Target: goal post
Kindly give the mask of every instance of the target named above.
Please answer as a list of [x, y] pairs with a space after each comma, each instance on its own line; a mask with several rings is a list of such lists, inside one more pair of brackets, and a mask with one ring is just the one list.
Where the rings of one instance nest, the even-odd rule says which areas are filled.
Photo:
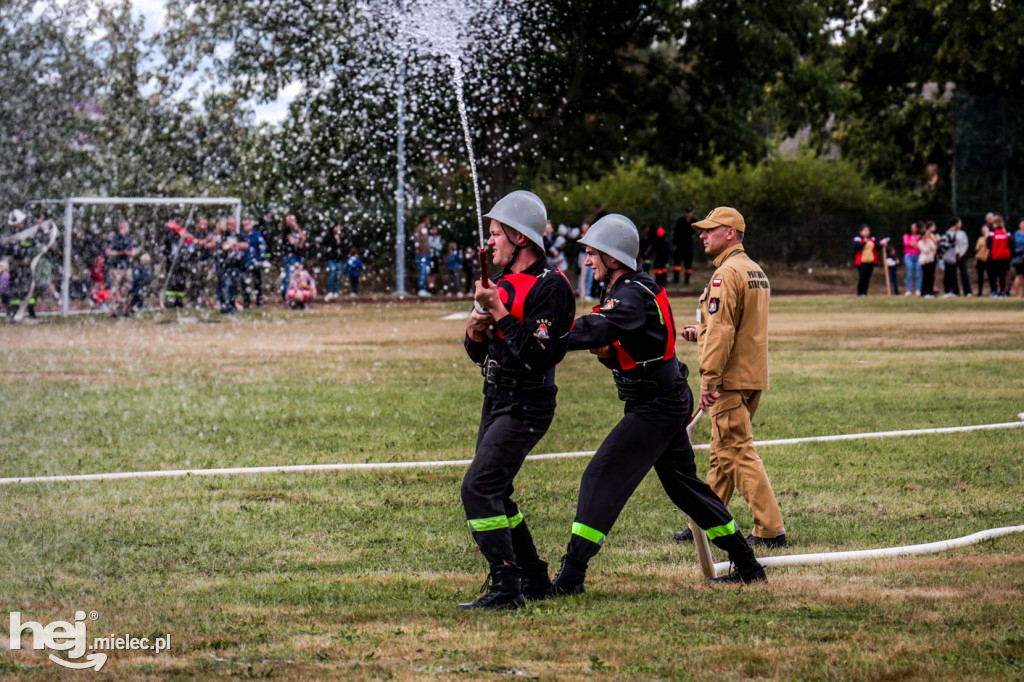
[[224, 197], [211, 198], [207, 197], [72, 197], [61, 200], [44, 200], [30, 203], [64, 204], [64, 234], [63, 267], [60, 296], [61, 304], [61, 316], [67, 316], [70, 312], [70, 281], [72, 269], [72, 252], [73, 216], [75, 206], [143, 205], [166, 206], [230, 206], [237, 225], [241, 225], [242, 200], [238, 198]]

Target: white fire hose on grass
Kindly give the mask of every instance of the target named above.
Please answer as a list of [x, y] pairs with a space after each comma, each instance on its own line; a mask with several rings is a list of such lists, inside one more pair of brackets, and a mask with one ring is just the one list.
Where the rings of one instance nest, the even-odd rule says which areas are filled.
[[[757, 557], [761, 566], [770, 567], [804, 565], [816, 565], [852, 561], [889, 558], [938, 553], [979, 543], [986, 540], [1024, 531], [1024, 525], [1019, 525], [989, 529], [958, 538], [921, 544], [897, 547], [862, 550], [762, 557]], [[711, 568], [709, 577], [716, 577], [730, 571], [731, 562], [716, 562]], [[710, 549], [705, 542], [697, 545], [697, 551], [706, 575], [709, 572], [706, 565]], [[693, 428], [705, 412], [701, 409], [696, 412], [688, 422], [686, 429], [691, 441]], [[699, 530], [695, 525], [691, 525], [691, 530], [695, 532], [695, 540], [703, 540], [699, 535]], [[1019, 413], [1018, 418], [1024, 421], [1024, 413]], [[844, 436], [834, 436], [835, 440], [844, 439]]]
[[[759, 564], [766, 567], [825, 564], [861, 560], [892, 558], [896, 557], [938, 553], [979, 543], [986, 540], [1024, 531], [1024, 525], [995, 528], [974, 533], [963, 537], [929, 543], [898, 547], [808, 554], [758, 557]], [[729, 571], [730, 562], [718, 562], [713, 565], [717, 576]]]
[[[177, 477], [272, 474], [334, 471], [411, 469], [470, 465], [470, 460], [338, 463], [205, 469], [114, 472], [103, 473], [0, 478], [0, 486], [68, 482]], [[869, 559], [881, 559], [941, 552], [978, 543], [986, 540], [1024, 531], [1024, 525], [985, 530], [964, 537], [924, 544], [901, 547], [796, 555], [771, 556], [758, 559], [763, 566], [810, 565]], [[927, 434], [964, 432], [982, 430], [1024, 428], [1024, 413], [1020, 413], [1018, 422], [867, 433], [804, 437], [754, 442], [759, 446], [784, 445], [809, 442], [821, 442], [870, 438], [902, 437]], [[592, 456], [594, 451], [577, 451], [527, 456], [528, 461]], [[728, 570], [728, 562], [711, 563], [710, 548], [707, 549], [705, 573], [718, 575]], [[704, 411], [698, 411], [686, 426], [690, 433]], [[708, 449], [708, 444], [695, 445], [693, 449]]]

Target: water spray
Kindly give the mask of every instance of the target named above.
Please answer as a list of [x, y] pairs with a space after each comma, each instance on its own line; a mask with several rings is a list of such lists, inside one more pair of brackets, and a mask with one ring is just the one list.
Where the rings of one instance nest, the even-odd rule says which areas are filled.
[[465, 142], [468, 154], [475, 201], [479, 240], [478, 259], [481, 276], [481, 284], [485, 286], [488, 279], [488, 253], [483, 226], [482, 211], [479, 192], [479, 185], [475, 157], [472, 142], [464, 93], [464, 77], [460, 59], [458, 53], [450, 52], [449, 57], [452, 68], [459, 113], [463, 129]]

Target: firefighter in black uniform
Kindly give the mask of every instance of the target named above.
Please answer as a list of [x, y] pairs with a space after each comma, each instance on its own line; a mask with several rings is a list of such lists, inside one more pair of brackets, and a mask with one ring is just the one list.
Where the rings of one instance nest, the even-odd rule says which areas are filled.
[[697, 474], [693, 451], [685, 429], [693, 405], [685, 367], [675, 356], [675, 326], [666, 291], [636, 267], [639, 239], [635, 225], [625, 216], [611, 214], [593, 225], [580, 243], [586, 247], [588, 265], [594, 269], [596, 278], [607, 281], [607, 294], [591, 314], [577, 319], [569, 337], [569, 350], [589, 349], [612, 373], [621, 400], [625, 401], [624, 416], [605, 439], [583, 474], [570, 542], [551, 590], [552, 595], [582, 594], [588, 561], [597, 554], [629, 497], [653, 466], [671, 500], [705, 530], [711, 542], [727, 552], [736, 569], [723, 580], [750, 582], [765, 580], [764, 572], [722, 501]]
[[653, 270], [655, 282], [659, 287], [667, 286], [668, 265], [671, 249], [670, 245], [667, 240], [665, 228], [659, 226], [653, 230], [653, 237], [648, 248], [651, 259], [653, 263]]
[[685, 214], [676, 221], [673, 236], [673, 256], [674, 264], [673, 283], [678, 284], [680, 280], [680, 271], [684, 267], [684, 284], [689, 284], [692, 273], [692, 265], [694, 250], [692, 225], [694, 221], [694, 215], [692, 207], [686, 207]]
[[474, 458], [464, 478], [461, 495], [470, 530], [490, 568], [491, 590], [475, 601], [459, 605], [460, 609], [500, 609], [521, 607], [528, 598], [543, 598], [551, 587], [546, 564], [539, 557], [523, 515], [512, 498], [514, 479], [529, 452], [548, 430], [555, 411], [555, 365], [564, 358], [575, 311], [574, 291], [565, 276], [547, 260], [542, 244], [547, 212], [540, 199], [530, 192], [516, 191], [501, 199], [488, 214], [492, 261], [501, 270], [492, 282], [477, 283], [475, 298], [477, 303], [467, 325], [465, 347], [471, 359], [479, 365], [485, 378], [483, 392], [485, 396]]
[[8, 225], [14, 233], [11, 237], [8, 252], [10, 259], [10, 281], [11, 297], [8, 315], [12, 320], [20, 306], [24, 301], [30, 319], [35, 319], [35, 297], [30, 295], [31, 291], [33, 274], [31, 266], [31, 262], [37, 251], [36, 242], [39, 238], [38, 232], [33, 236], [31, 231], [25, 230], [27, 215], [16, 208], [9, 214]]

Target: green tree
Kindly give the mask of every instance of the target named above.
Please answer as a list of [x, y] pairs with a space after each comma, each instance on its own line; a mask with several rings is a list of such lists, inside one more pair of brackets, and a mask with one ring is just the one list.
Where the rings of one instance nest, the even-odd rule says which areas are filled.
[[0, 66], [5, 76], [0, 85], [0, 131], [0, 193], [16, 205], [33, 198], [58, 198], [77, 195], [144, 195], [191, 194], [231, 185], [251, 126], [244, 109], [232, 95], [209, 95], [194, 107], [196, 98], [182, 92], [182, 82], [157, 75], [155, 48], [144, 39], [141, 20], [133, 19], [131, 0], [83, 0], [40, 2], [20, 1], [0, 5]]
[[101, 74], [97, 64], [94, 47], [87, 38], [88, 27], [82, 21], [88, 3], [78, 0], [64, 3], [14, 0], [0, 5], [0, 102], [0, 188], [0, 196], [17, 205], [29, 199], [64, 196], [70, 188], [90, 187], [96, 178], [91, 161], [91, 140], [96, 124], [95, 94]]
[[838, 111], [834, 137], [844, 155], [862, 161], [871, 175], [896, 187], [920, 190], [935, 207], [949, 205], [953, 134], [951, 97], [953, 93], [1018, 98], [1024, 95], [1024, 47], [1019, 38], [1024, 28], [1024, 13], [1020, 2], [981, 2], [970, 0], [873, 0], [850, 21], [848, 34], [839, 49], [849, 96]]
[[[828, 43], [824, 8], [815, 0], [778, 4], [739, 0], [668, 1], [557, 0], [550, 3], [508, 3], [520, 9], [512, 20], [495, 11], [485, 17], [463, 53], [474, 147], [480, 158], [485, 197], [492, 199], [512, 186], [566, 173], [598, 175], [624, 160], [647, 158], [667, 167], [710, 166], [713, 159], [756, 160], [764, 158], [779, 118], [794, 130], [814, 116], [825, 117], [821, 109], [793, 107], [783, 112], [770, 93], [785, 88], [807, 96], [826, 79], [820, 76]], [[404, 44], [395, 15], [400, 1], [372, 3], [345, 2], [312, 4], [295, 0], [177, 0], [170, 3], [165, 48], [174, 67], [190, 72], [212, 63], [217, 79], [244, 97], [272, 100], [291, 82], [304, 84], [284, 127], [293, 153], [316, 159], [321, 175], [337, 166], [326, 186], [335, 202], [389, 203], [393, 194], [394, 137], [398, 62], [403, 58], [409, 71], [409, 184], [414, 198], [467, 206], [465, 162], [448, 65], [416, 40]]]

